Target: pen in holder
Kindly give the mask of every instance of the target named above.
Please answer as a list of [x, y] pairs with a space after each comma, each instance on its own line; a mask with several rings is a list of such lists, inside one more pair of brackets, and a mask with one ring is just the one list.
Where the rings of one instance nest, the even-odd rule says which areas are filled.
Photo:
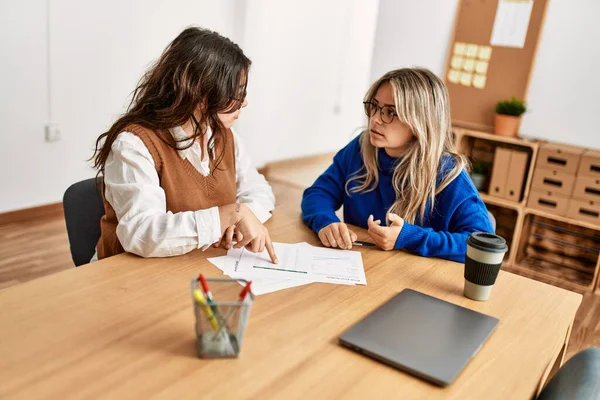
[[243, 279], [217, 278], [205, 278], [201, 276], [191, 281], [191, 291], [196, 323], [197, 353], [199, 357], [206, 358], [237, 357], [240, 352], [245, 331], [254, 297], [250, 290], [250, 282]]

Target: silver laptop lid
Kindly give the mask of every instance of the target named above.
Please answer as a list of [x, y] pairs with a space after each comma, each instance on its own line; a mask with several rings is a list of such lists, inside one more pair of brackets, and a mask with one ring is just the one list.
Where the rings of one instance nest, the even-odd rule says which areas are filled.
[[441, 386], [450, 384], [476, 353], [499, 323], [498, 319], [473, 311], [410, 289], [405, 289], [363, 319], [340, 337], [340, 343], [353, 349], [399, 369], [406, 371]]

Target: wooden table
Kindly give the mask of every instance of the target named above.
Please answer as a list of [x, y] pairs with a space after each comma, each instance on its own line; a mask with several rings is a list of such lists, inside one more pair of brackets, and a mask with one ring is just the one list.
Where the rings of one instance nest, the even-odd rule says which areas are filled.
[[[126, 254], [22, 284], [0, 291], [0, 398], [43, 398], [64, 399], [103, 398], [120, 399], [155, 397], [169, 399], [192, 398], [310, 398], [445, 398], [526, 399], [535, 395], [551, 371], [562, 363], [572, 323], [581, 299], [580, 295], [502, 271], [489, 301], [475, 302], [463, 297], [463, 266], [453, 262], [361, 247], [368, 282], [368, 286], [346, 286], [315, 283], [258, 297], [253, 308], [240, 359], [202, 361], [195, 356], [194, 320], [188, 282], [200, 272], [210, 275], [221, 275], [205, 258], [225, 254], [222, 250], [197, 251], [176, 258], [144, 259]], [[341, 347], [337, 343], [338, 336], [357, 321], [404, 288], [411, 288], [498, 318], [500, 325], [452, 386], [442, 389]], [[317, 245], [315, 236], [301, 223], [297, 205], [298, 193], [278, 188], [281, 205], [267, 224], [274, 240], [282, 242], [306, 241]]]

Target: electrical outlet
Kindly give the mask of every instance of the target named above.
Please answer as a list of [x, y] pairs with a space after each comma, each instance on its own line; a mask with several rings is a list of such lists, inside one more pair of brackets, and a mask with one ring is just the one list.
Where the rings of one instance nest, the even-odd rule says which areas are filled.
[[49, 124], [45, 126], [45, 141], [50, 143], [51, 142], [55, 142], [61, 140], [61, 132], [59, 126], [56, 124]]

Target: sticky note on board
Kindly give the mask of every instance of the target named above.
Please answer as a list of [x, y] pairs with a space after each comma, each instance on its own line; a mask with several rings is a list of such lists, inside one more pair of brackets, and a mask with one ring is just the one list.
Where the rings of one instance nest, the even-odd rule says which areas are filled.
[[485, 87], [486, 82], [486, 78], [485, 76], [476, 74], [474, 77], [472, 82], [474, 87], [480, 89], [486, 88]]
[[475, 44], [469, 44], [466, 46], [466, 50], [465, 55], [468, 57], [474, 58], [477, 57], [478, 51], [479, 46]]
[[457, 70], [453, 69], [450, 69], [448, 75], [448, 81], [452, 83], [457, 84], [460, 82], [461, 72]]
[[489, 61], [491, 57], [492, 52], [492, 48], [489, 46], [480, 46], [479, 49], [478, 59], [485, 61]]
[[461, 69], [463, 65], [464, 60], [463, 57], [459, 56], [453, 56], [451, 60], [451, 67], [454, 69]]
[[466, 44], [461, 42], [456, 42], [454, 46], [454, 55], [456, 55], [461, 56], [465, 54], [465, 50]]
[[465, 86], [471, 86], [472, 82], [472, 74], [470, 73], [464, 72], [461, 74], [460, 83], [461, 84]]
[[474, 71], [475, 63], [473, 59], [466, 59], [463, 65], [463, 67], [464, 71], [468, 72], [472, 72]]
[[483, 61], [479, 61], [475, 63], [475, 71], [479, 74], [484, 75], [487, 73], [488, 63], [489, 62]]

